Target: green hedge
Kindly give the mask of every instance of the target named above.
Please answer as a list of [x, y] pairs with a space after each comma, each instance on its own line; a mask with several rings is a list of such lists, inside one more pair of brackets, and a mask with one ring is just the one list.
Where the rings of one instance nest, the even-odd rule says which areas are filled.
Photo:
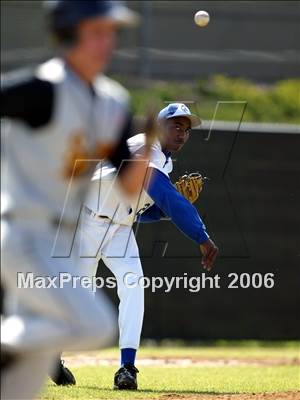
[[156, 104], [159, 108], [172, 101], [180, 101], [191, 102], [191, 107], [201, 118], [209, 120], [213, 118], [217, 103], [220, 101], [216, 115], [216, 120], [234, 121], [239, 120], [244, 106], [243, 101], [247, 103], [244, 114], [243, 121], [252, 122], [270, 122], [293, 123], [300, 123], [300, 79], [292, 79], [279, 81], [271, 85], [262, 85], [243, 79], [216, 75], [206, 80], [200, 79], [194, 83], [164, 82], [153, 82], [141, 86], [135, 82], [134, 87], [127, 83], [125, 84], [132, 94], [133, 110], [136, 114], [144, 114], [149, 104]]

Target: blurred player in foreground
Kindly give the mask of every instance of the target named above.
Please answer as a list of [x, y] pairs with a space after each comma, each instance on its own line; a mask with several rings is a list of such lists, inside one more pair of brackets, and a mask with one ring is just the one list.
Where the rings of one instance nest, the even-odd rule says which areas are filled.
[[[117, 31], [121, 26], [132, 25], [138, 16], [118, 2], [85, 0], [81, 1], [49, 1], [49, 24], [56, 40], [61, 57], [40, 65], [32, 75], [22, 79], [2, 82], [1, 95], [1, 116], [9, 119], [4, 145], [5, 169], [3, 180], [1, 229], [2, 233], [2, 283], [7, 294], [17, 300], [18, 308], [12, 315], [7, 309], [1, 323], [1, 343], [2, 347], [1, 370], [1, 399], [28, 399], [35, 398], [61, 349], [79, 350], [98, 348], [111, 342], [115, 334], [116, 321], [114, 308], [102, 293], [95, 301], [89, 290], [80, 287], [72, 288], [71, 281], [65, 282], [62, 288], [49, 282], [50, 278], [59, 277], [60, 273], [79, 275], [79, 265], [76, 229], [81, 210], [83, 198], [90, 180], [89, 171], [93, 171], [100, 159], [107, 157], [117, 169], [130, 155], [126, 141], [131, 129], [131, 117], [129, 112], [127, 92], [120, 85], [101, 74], [113, 51]], [[149, 159], [152, 131], [147, 137], [147, 145], [139, 162], [126, 163], [121, 167], [118, 180], [123, 192], [130, 197], [136, 195], [141, 189]], [[43, 287], [20, 285], [17, 278], [20, 271], [25, 279], [32, 274], [34, 279], [44, 279]]]
[[[116, 373], [114, 379], [114, 389], [137, 389], [137, 383], [135, 362], [136, 352], [139, 346], [144, 312], [144, 289], [137, 282], [143, 275], [137, 243], [132, 228], [133, 223], [137, 220], [141, 222], [153, 222], [167, 217], [185, 234], [198, 245], [202, 254], [202, 265], [208, 271], [212, 268], [219, 250], [210, 238], [202, 221], [196, 209], [190, 202], [191, 198], [185, 198], [170, 181], [169, 174], [172, 170], [172, 164], [171, 153], [180, 151], [188, 139], [191, 128], [200, 124], [199, 118], [191, 114], [190, 110], [183, 103], [173, 103], [159, 112], [158, 120], [164, 134], [162, 138], [153, 145], [149, 167], [152, 178], [149, 184], [135, 203], [130, 203], [122, 200], [122, 196], [115, 183], [116, 169], [109, 161], [98, 165], [92, 180], [91, 190], [86, 202], [85, 215], [81, 232], [81, 255], [85, 273], [94, 276], [100, 258], [116, 277], [120, 302], [119, 307], [119, 344], [121, 352], [121, 367]], [[128, 143], [131, 153], [136, 156], [142, 156], [145, 144], [145, 134], [139, 134], [129, 138]], [[196, 196], [192, 196], [194, 202], [202, 188], [200, 183]]]

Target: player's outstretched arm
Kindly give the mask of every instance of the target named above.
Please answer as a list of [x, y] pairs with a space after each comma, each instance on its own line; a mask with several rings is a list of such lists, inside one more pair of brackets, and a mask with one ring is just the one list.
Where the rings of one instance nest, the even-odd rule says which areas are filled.
[[148, 186], [147, 191], [150, 196], [155, 202], [157, 206], [161, 209], [163, 213], [170, 217], [173, 223], [185, 234], [199, 245], [203, 256], [202, 261], [203, 267], [209, 271], [212, 267], [216, 259], [218, 253], [218, 249], [214, 242], [210, 239], [205, 226], [195, 207], [178, 192], [172, 184], [167, 176], [156, 169], [152, 171], [152, 178]]

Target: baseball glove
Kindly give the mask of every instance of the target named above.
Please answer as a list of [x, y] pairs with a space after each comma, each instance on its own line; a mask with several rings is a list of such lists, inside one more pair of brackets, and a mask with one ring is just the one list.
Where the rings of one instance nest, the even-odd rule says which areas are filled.
[[175, 184], [177, 191], [193, 204], [198, 198], [203, 188], [204, 183], [207, 178], [202, 177], [201, 173], [195, 172], [197, 173], [184, 174], [186, 175], [181, 176]]

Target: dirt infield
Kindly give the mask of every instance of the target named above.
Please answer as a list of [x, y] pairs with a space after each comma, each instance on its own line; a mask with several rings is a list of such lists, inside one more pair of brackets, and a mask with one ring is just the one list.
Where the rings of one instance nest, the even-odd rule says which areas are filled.
[[[158, 357], [152, 357], [150, 358], [139, 358], [137, 363], [141, 366], [159, 366], [172, 367], [209, 366], [213, 367], [224, 366], [269, 366], [292, 365], [300, 365], [300, 361], [299, 358], [294, 358], [290, 359], [284, 358], [276, 358], [272, 359], [268, 358], [264, 359], [263, 358], [253, 359], [242, 358], [234, 359], [208, 359], [196, 357], [181, 358], [179, 357], [166, 358]], [[64, 357], [66, 364], [70, 367], [78, 367], [88, 365], [97, 365], [101, 366], [114, 365], [119, 365], [119, 358], [110, 358], [98, 356], [90, 356], [79, 352], [78, 354]]]
[[300, 392], [298, 391], [296, 392], [270, 393], [252, 394], [237, 394], [215, 395], [206, 395], [188, 396], [173, 394], [163, 395], [159, 398], [165, 400], [300, 400]]

